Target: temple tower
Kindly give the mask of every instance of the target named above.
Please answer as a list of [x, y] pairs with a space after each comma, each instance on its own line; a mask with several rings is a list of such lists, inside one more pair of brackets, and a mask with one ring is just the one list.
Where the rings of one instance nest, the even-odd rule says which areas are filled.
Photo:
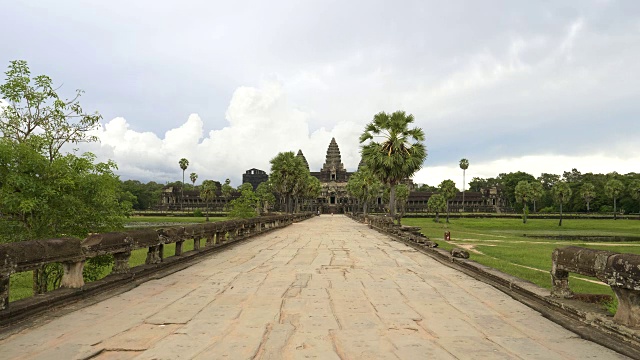
[[307, 169], [310, 170], [309, 165], [304, 155], [300, 149], [295, 157], [301, 158]]
[[335, 138], [332, 138], [327, 150], [326, 159], [321, 171], [325, 178], [324, 180], [341, 182], [342, 181], [346, 182], [347, 178], [346, 170], [343, 165], [341, 161], [341, 157], [339, 148]]

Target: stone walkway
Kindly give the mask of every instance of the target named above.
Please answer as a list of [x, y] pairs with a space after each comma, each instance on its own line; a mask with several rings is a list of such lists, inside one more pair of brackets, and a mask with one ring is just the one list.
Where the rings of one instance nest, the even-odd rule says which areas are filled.
[[185, 270], [161, 279], [148, 282], [131, 291], [55, 319], [41, 326], [25, 330], [0, 342], [0, 358], [7, 359], [255, 359], [623, 359], [619, 354], [580, 338], [492, 287], [470, 278], [343, 216], [320, 216], [253, 239], [217, 254]]

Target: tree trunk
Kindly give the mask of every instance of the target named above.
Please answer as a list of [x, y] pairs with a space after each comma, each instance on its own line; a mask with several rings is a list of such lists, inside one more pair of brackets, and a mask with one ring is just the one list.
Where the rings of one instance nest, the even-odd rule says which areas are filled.
[[534, 199], [533, 204], [533, 208], [535, 214], [536, 212], [536, 202]]
[[395, 219], [396, 211], [395, 202], [396, 184], [390, 184], [390, 189], [389, 208], [389, 212], [392, 219]]
[[559, 226], [562, 226], [562, 202], [560, 204], [560, 215]]
[[527, 222], [527, 211], [526, 202], [523, 206], [523, 223], [526, 224]]
[[465, 210], [465, 175], [466, 171], [467, 170], [463, 169], [463, 189], [462, 208], [462, 212], [466, 211]]
[[184, 198], [183, 194], [184, 186], [184, 169], [183, 172], [182, 182], [181, 193], [181, 213], [183, 210]]
[[363, 210], [364, 216], [367, 216], [367, 204], [366, 200], [363, 204]]
[[439, 223], [439, 214], [437, 211], [435, 214], [435, 222], [438, 223]]
[[446, 223], [449, 223], [449, 215], [450, 211], [449, 200], [447, 200], [447, 210]]
[[590, 210], [590, 203], [591, 202], [587, 201], [587, 211], [589, 214]]
[[614, 196], [614, 220], [617, 220], [617, 200]]

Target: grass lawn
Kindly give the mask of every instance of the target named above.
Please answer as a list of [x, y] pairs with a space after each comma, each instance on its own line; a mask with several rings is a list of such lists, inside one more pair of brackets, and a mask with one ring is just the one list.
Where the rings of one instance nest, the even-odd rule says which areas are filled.
[[[556, 248], [571, 245], [617, 252], [640, 254], [640, 241], [614, 242], [548, 239], [538, 236], [604, 236], [635, 237], [640, 236], [640, 220], [601, 220], [595, 219], [563, 220], [562, 228], [558, 226], [558, 220], [544, 219], [529, 219], [527, 224], [523, 224], [521, 219], [451, 219], [447, 225], [442, 217], [440, 223], [435, 223], [432, 218], [406, 218], [401, 222], [405, 225], [418, 226], [422, 227], [422, 233], [438, 243], [440, 248], [448, 250], [458, 246], [469, 250], [471, 259], [480, 263], [532, 282], [544, 288], [551, 288], [550, 272], [552, 251]], [[614, 295], [610, 287], [595, 279], [571, 273], [570, 286], [573, 291], [579, 293], [604, 294]], [[451, 231], [451, 242], [443, 241], [446, 230]]]

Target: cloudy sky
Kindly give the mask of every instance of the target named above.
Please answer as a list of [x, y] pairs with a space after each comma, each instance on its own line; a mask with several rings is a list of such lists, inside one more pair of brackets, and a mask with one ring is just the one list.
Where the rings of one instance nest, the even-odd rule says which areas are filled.
[[269, 160], [280, 151], [303, 149], [313, 171], [320, 170], [331, 136], [337, 139], [346, 168], [354, 171], [359, 161], [358, 136], [376, 112], [402, 109], [415, 116], [417, 125], [425, 130], [429, 156], [414, 181], [434, 185], [447, 178], [463, 184], [458, 162], [463, 157], [471, 162], [466, 176], [493, 177], [502, 172], [523, 170], [537, 176], [542, 172], [559, 173], [574, 167], [583, 172], [640, 172], [640, 2], [635, 0], [471, 1], [146, 1], [24, 1], [0, 0], [0, 64], [4, 69], [14, 58], [28, 61], [33, 74], [49, 74], [67, 97], [77, 88], [87, 91], [80, 101], [85, 109], [103, 114], [99, 143], [79, 147], [118, 162], [121, 178], [163, 182], [181, 179], [178, 160], [185, 156], [191, 163], [186, 173], [197, 172], [200, 180], [229, 178], [238, 186], [243, 171], [255, 167], [269, 171]]

